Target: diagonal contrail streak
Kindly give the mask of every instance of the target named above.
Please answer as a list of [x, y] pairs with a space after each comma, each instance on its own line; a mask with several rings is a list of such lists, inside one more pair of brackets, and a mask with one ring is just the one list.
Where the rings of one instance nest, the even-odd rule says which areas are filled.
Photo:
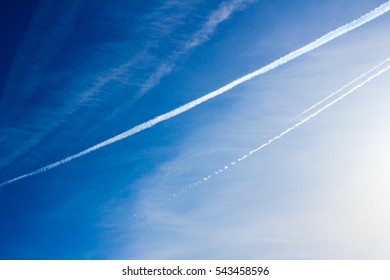
[[142, 131], [185, 112], [215, 97], [224, 93], [241, 84], [278, 67], [329, 42], [369, 22], [388, 12], [390, 9], [390, 0], [357, 19], [350, 22], [326, 34], [301, 48], [294, 51], [274, 61], [273, 62], [235, 80], [218, 89], [207, 94], [199, 98], [177, 108], [134, 127], [122, 133], [78, 153], [56, 162], [43, 167], [37, 170], [6, 181], [0, 184], [0, 187], [7, 185], [25, 178], [39, 174], [66, 163], [89, 153], [116, 142]]
[[[345, 93], [341, 95], [332, 101], [328, 103], [313, 113], [309, 115], [299, 122], [291, 126], [282, 132], [278, 135], [271, 138], [269, 140], [258, 147], [250, 151], [246, 154], [234, 161], [230, 163], [230, 166], [236, 165], [239, 162], [247, 158], [253, 154], [263, 149], [284, 136], [307, 122], [325, 110], [329, 108], [355, 91], [390, 69], [390, 64], [384, 68], [374, 74], [370, 75], [364, 80], [356, 85]], [[225, 165], [224, 168], [214, 172], [215, 176], [229, 168], [229, 165]], [[203, 181], [207, 181], [213, 176], [211, 174], [203, 178]], [[202, 183], [202, 180], [200, 180], [194, 184], [189, 186], [196, 186]], [[373, 71], [372, 69], [365, 73], [367, 74], [360, 76], [363, 77]], [[390, 58], [389, 58], [384, 61], [389, 62]], [[383, 66], [383, 63], [379, 64]]]
[[351, 89], [345, 93], [319, 109], [305, 118], [301, 121], [292, 126], [281, 133], [279, 135], [272, 138], [262, 145], [255, 149], [251, 151], [246, 155], [239, 159], [238, 160], [238, 161], [242, 160], [256, 152], [271, 144], [274, 141], [279, 139], [293, 130], [297, 128], [316, 116], [325, 110], [329, 108], [352, 93], [366, 84], [375, 78], [379, 76], [385, 72], [390, 69], [390, 63], [388, 66], [374, 74], [365, 79], [364, 81], [358, 84]]
[[[242, 156], [235, 161], [230, 162], [230, 164], [227, 164], [222, 168], [204, 177], [203, 179], [193, 183], [182, 189], [182, 191], [177, 194], [172, 195], [168, 200], [170, 200], [175, 197], [186, 191], [187, 188], [194, 188], [199, 186], [208, 181], [217, 175], [221, 173], [234, 166], [240, 162], [246, 159], [255, 153], [265, 148], [271, 144], [275, 141], [278, 140], [315, 117], [325, 110], [329, 108], [369, 82], [379, 76], [385, 72], [390, 69], [390, 64], [384, 68], [373, 74], [369, 76], [349, 90], [332, 101], [328, 103], [313, 113], [309, 115], [302, 120], [286, 129], [276, 136], [272, 137], [266, 142]], [[364, 74], [353, 80], [355, 82], [362, 80], [366, 76], [385, 64], [385, 63], [390, 61], [390, 57], [371, 69]], [[340, 92], [347, 87], [345, 85], [336, 92]], [[352, 85], [353, 81], [347, 84]], [[161, 202], [162, 206], [166, 203]], [[309, 112], [308, 108], [305, 112]], [[313, 106], [309, 108], [314, 108], [314, 104]]]
[[330, 94], [310, 107], [305, 110], [296, 116], [289, 120], [286, 124], [291, 123], [305, 115], [326, 101], [343, 91], [350, 86], [354, 84], [363, 78], [381, 67], [390, 61], [390, 57], [381, 62], [371, 69], [353, 80], [336, 91]]

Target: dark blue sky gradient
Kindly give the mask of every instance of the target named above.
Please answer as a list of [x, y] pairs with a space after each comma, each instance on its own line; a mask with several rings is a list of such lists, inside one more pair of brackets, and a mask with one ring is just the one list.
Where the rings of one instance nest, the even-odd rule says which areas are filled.
[[[1, 35], [0, 54], [1, 59], [0, 68], [0, 86], [3, 87], [6, 78], [6, 74], [12, 63], [14, 57], [18, 49], [18, 47], [27, 29], [39, 1], [28, 1], [20, 0], [18, 1], [2, 1], [0, 4], [0, 31]], [[20, 9], [21, 5], [26, 8]]]

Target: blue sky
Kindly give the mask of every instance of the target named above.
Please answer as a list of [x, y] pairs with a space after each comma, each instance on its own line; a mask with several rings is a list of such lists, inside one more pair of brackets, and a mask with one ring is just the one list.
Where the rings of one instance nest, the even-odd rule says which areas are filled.
[[[390, 120], [387, 71], [365, 84], [364, 79], [384, 68], [388, 62], [351, 84], [322, 104], [326, 104], [350, 90], [351, 94], [261, 150], [239, 161], [246, 154], [309, 116], [299, 114], [384, 61], [390, 56], [389, 13], [384, 15], [334, 40], [275, 69], [248, 81], [188, 111], [131, 136], [52, 169], [0, 187], [0, 259], [344, 259], [390, 258], [390, 202], [388, 165], [390, 158], [388, 124]], [[6, 1], [1, 4], [0, 101], [0, 183], [6, 182], [75, 154], [215, 90], [301, 47], [374, 9], [386, 1], [303, 1], [228, 0], [104, 1], [75, 0], [63, 2], [46, 0], [40, 1]]]

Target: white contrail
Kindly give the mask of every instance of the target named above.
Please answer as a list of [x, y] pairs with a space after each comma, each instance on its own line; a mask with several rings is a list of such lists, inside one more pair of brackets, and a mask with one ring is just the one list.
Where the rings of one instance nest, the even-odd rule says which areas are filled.
[[108, 145], [121, 140], [139, 132], [149, 128], [163, 121], [167, 120], [185, 112], [217, 96], [222, 94], [243, 83], [278, 67], [331, 41], [342, 35], [363, 25], [386, 13], [390, 10], [390, 0], [357, 19], [346, 24], [326, 34], [301, 48], [290, 53], [259, 69], [233, 81], [224, 86], [201, 97], [177, 108], [134, 127], [120, 134], [78, 153], [56, 162], [48, 165], [30, 173], [14, 178], [0, 184], [1, 187], [27, 177], [33, 176], [46, 171], [80, 157]]
[[390, 69], [390, 63], [389, 65], [375, 74], [374, 74], [370, 76], [362, 82], [357, 85], [348, 91], [331, 102], [327, 104], [315, 112], [311, 114], [302, 120], [284, 131], [277, 136], [276, 136], [269, 140], [265, 143], [257, 148], [251, 151], [245, 156], [237, 160], [239, 161], [249, 156], [267, 146], [276, 140], [279, 139], [288, 133], [297, 128], [308, 121], [333, 105], [343, 99], [375, 78], [379, 76], [385, 72], [386, 71]]
[[[161, 206], [165, 206], [167, 202], [180, 196], [186, 192], [188, 188], [195, 188], [205, 183], [217, 175], [221, 173], [234, 166], [240, 162], [246, 159], [255, 153], [263, 149], [284, 136], [294, 130], [319, 114], [341, 100], [349, 95], [386, 71], [390, 69], [390, 64], [384, 68], [376, 73], [369, 76], [364, 80], [352, 88], [348, 91], [332, 101], [322, 107], [299, 122], [291, 126], [276, 136], [269, 139], [269, 140], [258, 147], [250, 151], [236, 160], [231, 162], [223, 167], [219, 169], [197, 181], [185, 187], [180, 191], [171, 195], [168, 199], [164, 201], [160, 201]], [[390, 60], [390, 57], [385, 60], [376, 66], [346, 85], [339, 89], [337, 92], [340, 92], [344, 89], [349, 85], [360, 80]], [[308, 108], [305, 112], [309, 112]], [[309, 108], [314, 108], [314, 105]], [[143, 215], [139, 216], [143, 218]]]
[[[322, 112], [349, 95], [386, 71], [390, 69], [390, 63], [389, 65], [376, 73], [371, 75], [348, 91], [332, 101], [322, 107], [299, 122], [291, 126], [276, 136], [270, 139], [258, 147], [250, 151], [236, 160], [231, 162], [223, 167], [219, 169], [197, 181], [183, 188], [181, 191], [171, 195], [167, 200], [159, 202], [163, 206], [165, 206], [167, 202], [180, 196], [187, 191], [188, 188], [195, 188], [205, 183], [217, 175], [225, 171], [231, 167], [246, 159], [255, 153], [263, 149], [282, 137], [291, 132], [311, 119], [315, 117]], [[378, 68], [383, 65], [390, 60], [388, 57], [386, 60], [379, 64], [375, 67], [359, 77], [352, 81], [356, 82], [366, 76], [374, 70]], [[344, 86], [336, 92], [340, 92], [348, 86]], [[348, 85], [352, 85], [351, 81]], [[314, 108], [314, 105], [310, 107], [310, 108]], [[306, 112], [310, 111], [307, 108]]]
[[338, 94], [347, 88], [363, 78], [372, 72], [373, 72], [385, 64], [390, 60], [390, 57], [378, 64], [374, 67], [368, 71], [353, 80], [336, 91], [330, 94], [323, 99], [319, 101], [299, 114], [288, 121], [285, 125], [289, 123], [293, 122], [322, 104], [329, 99]]
[[[207, 181], [213, 176], [217, 175], [227, 169], [231, 166], [235, 165], [239, 162], [247, 158], [253, 154], [261, 150], [282, 137], [294, 130], [319, 114], [332, 106], [349, 95], [369, 82], [382, 74], [386, 71], [390, 69], [390, 64], [384, 68], [376, 73], [369, 76], [364, 80], [337, 98], [330, 102], [325, 105], [299, 122], [293, 125], [282, 132], [278, 135], [271, 138], [269, 140], [258, 147], [250, 151], [246, 154], [234, 161], [227, 165], [225, 165], [223, 169], [220, 169], [207, 176], [200, 180], [193, 184], [189, 185], [191, 187], [195, 187], [201, 184], [205, 181]], [[372, 69], [361, 76], [362, 77], [372, 72]], [[384, 62], [388, 62], [389, 58], [384, 61]], [[383, 63], [379, 64], [383, 66]]]

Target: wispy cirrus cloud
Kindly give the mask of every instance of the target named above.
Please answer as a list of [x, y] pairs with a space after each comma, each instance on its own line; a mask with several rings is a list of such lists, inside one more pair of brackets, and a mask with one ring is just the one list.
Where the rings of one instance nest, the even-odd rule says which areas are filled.
[[185, 43], [184, 49], [187, 50], [194, 48], [203, 43], [209, 40], [216, 30], [218, 26], [223, 22], [227, 20], [235, 13], [246, 8], [257, 0], [235, 0], [231, 1], [228, 1], [221, 4], [219, 8], [212, 12], [209, 17], [203, 25], [193, 36], [189, 41]]
[[[76, 117], [82, 116], [85, 112], [101, 110], [102, 104], [106, 104], [110, 101], [118, 98], [127, 99], [143, 80], [149, 68], [153, 67], [155, 58], [152, 49], [160, 45], [164, 45], [165, 38], [155, 26], [173, 15], [185, 18], [197, 2], [167, 1], [154, 7], [151, 12], [148, 8], [145, 13], [153, 17], [146, 23], [141, 24], [149, 29], [148, 35], [143, 40], [142, 47], [129, 52], [128, 48], [134, 43], [125, 41], [137, 30], [130, 30], [127, 35], [122, 31], [115, 30], [118, 34], [122, 34], [118, 41], [108, 44], [99, 43], [92, 46], [85, 56], [80, 58], [80, 52], [74, 52], [67, 63], [77, 65], [57, 70], [49, 69], [57, 66], [52, 61], [61, 51], [61, 56], [67, 56], [71, 45], [62, 46], [67, 39], [71, 42], [75, 41], [84, 28], [81, 24], [74, 33], [73, 29], [80, 11], [92, 18], [101, 16], [92, 14], [80, 0], [65, 4], [55, 5], [49, 1], [43, 1], [37, 11], [15, 59], [2, 92], [0, 105], [2, 129], [3, 145], [5, 151], [0, 166], [4, 169], [44, 142], [50, 141], [56, 135], [61, 133], [60, 128]], [[172, 34], [177, 26], [184, 23], [173, 21], [163, 29], [166, 34]], [[126, 52], [125, 55], [111, 58], [101, 54], [112, 52]], [[121, 5], [113, 4], [110, 8], [114, 18]], [[121, 94], [115, 89], [129, 87], [129, 93]], [[56, 104], [55, 109], [49, 108], [54, 99], [61, 100], [61, 104]], [[111, 21], [110, 25], [114, 29], [118, 29], [119, 22]], [[33, 100], [40, 100], [42, 104], [49, 103], [48, 108]], [[12, 143], [6, 140], [10, 138], [19, 139]], [[123, 63], [123, 57], [130, 58]], [[127, 15], [126, 20], [131, 19], [131, 15]], [[14, 127], [8, 127], [11, 122]]]
[[140, 89], [138, 96], [139, 97], [158, 85], [161, 79], [169, 74], [175, 69], [175, 65], [178, 59], [191, 50], [208, 41], [212, 37], [219, 25], [230, 18], [234, 13], [244, 9], [249, 5], [255, 2], [257, 0], [233, 0], [223, 2], [216, 10], [212, 11], [202, 25], [185, 42], [180, 44], [181, 46], [157, 68], [157, 70], [149, 76]]

